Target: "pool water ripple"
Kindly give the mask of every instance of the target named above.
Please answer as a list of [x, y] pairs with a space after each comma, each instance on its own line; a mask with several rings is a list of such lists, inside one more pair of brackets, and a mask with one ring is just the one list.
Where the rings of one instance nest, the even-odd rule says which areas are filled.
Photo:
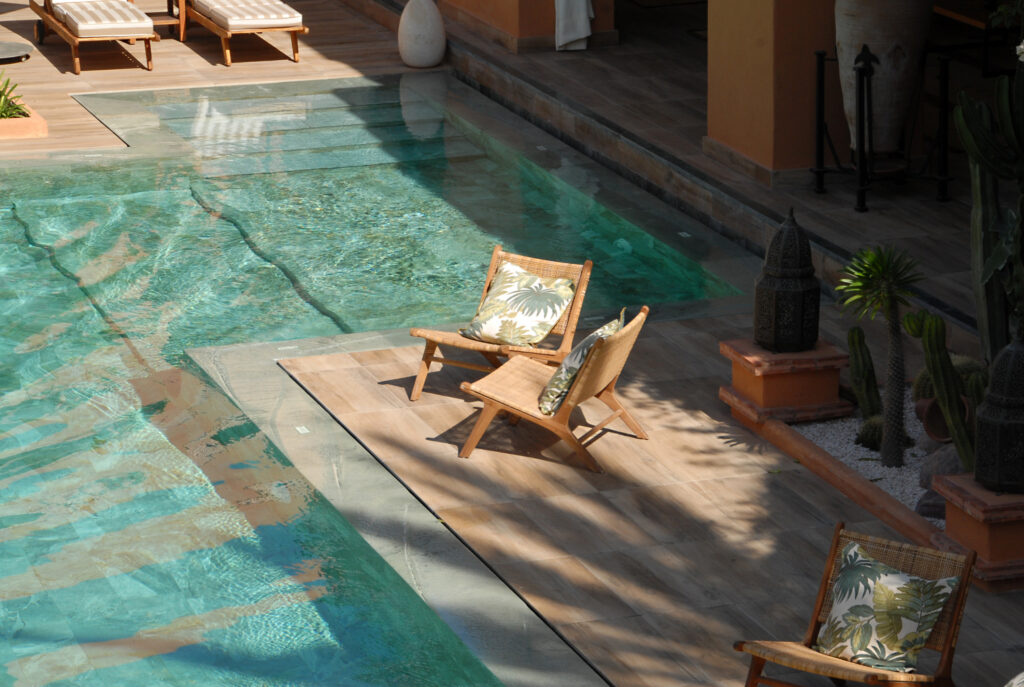
[[[275, 445], [187, 360], [187, 348], [255, 341], [270, 341], [467, 320], [474, 312], [489, 253], [496, 242], [518, 252], [573, 261], [596, 261], [586, 307], [592, 312], [617, 311], [622, 305], [708, 299], [736, 292], [693, 260], [602, 206], [583, 190], [541, 173], [531, 164], [498, 157], [430, 97], [385, 77], [378, 85], [326, 82], [82, 96], [82, 101], [133, 144], [132, 158], [0, 172], [7, 193], [0, 208], [0, 313], [0, 618], [0, 684], [151, 685], [492, 685], [497, 679], [282, 455]], [[147, 140], [189, 153], [163, 156]]]

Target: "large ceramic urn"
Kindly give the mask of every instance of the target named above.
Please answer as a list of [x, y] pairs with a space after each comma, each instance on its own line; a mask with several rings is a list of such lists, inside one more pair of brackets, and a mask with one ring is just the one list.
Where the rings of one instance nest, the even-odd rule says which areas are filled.
[[873, 144], [876, 154], [900, 151], [901, 138], [913, 96], [930, 24], [933, 0], [835, 0], [836, 47], [845, 112], [850, 131], [850, 141], [856, 143], [856, 82], [855, 61], [863, 46], [867, 45], [872, 54], [878, 59], [871, 82], [873, 107]]
[[408, 66], [422, 68], [437, 66], [444, 57], [446, 46], [446, 35], [442, 16], [433, 0], [408, 0], [400, 18], [397, 36], [399, 53], [402, 60]]

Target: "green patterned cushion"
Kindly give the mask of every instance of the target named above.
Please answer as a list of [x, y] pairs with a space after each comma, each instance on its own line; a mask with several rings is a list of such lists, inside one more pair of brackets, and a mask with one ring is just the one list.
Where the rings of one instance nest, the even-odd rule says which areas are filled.
[[561, 405], [578, 373], [589, 351], [598, 340], [605, 338], [620, 330], [624, 323], [625, 308], [623, 308], [618, 319], [612, 320], [590, 334], [578, 343], [565, 358], [554, 373], [542, 392], [539, 399], [539, 407], [542, 413], [549, 415], [553, 415]]
[[512, 263], [505, 262], [499, 265], [486, 298], [468, 326], [460, 331], [466, 337], [490, 343], [526, 346], [535, 344], [543, 340], [558, 321], [573, 297], [574, 289], [572, 280], [567, 278], [545, 278], [535, 275]]
[[829, 615], [819, 632], [815, 649], [823, 653], [873, 667], [902, 672], [914, 672], [917, 658], [942, 610], [959, 581], [956, 577], [933, 580], [919, 578], [897, 570], [871, 557], [855, 542], [849, 542], [842, 551], [839, 571], [832, 588], [833, 604]]
[[1024, 671], [1018, 675], [1010, 680], [1004, 687], [1024, 687]]

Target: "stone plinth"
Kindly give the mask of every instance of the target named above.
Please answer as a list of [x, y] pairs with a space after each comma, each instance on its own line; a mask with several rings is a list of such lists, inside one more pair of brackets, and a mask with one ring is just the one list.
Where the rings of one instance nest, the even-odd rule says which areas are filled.
[[794, 353], [771, 353], [747, 338], [719, 342], [720, 353], [732, 361], [732, 385], [720, 387], [719, 397], [731, 407], [733, 416], [755, 430], [768, 419], [777, 419], [784, 422], [811, 421], [846, 416], [853, 412], [853, 405], [839, 397], [839, 374], [841, 369], [848, 365], [849, 356], [833, 345], [819, 340], [813, 350]]
[[933, 481], [933, 489], [946, 499], [946, 532], [933, 536], [933, 545], [949, 550], [964, 547], [976, 551], [978, 556], [975, 569], [975, 580], [979, 586], [988, 591], [998, 592], [1024, 588], [1024, 494], [995, 493], [979, 485], [970, 474], [936, 476]]

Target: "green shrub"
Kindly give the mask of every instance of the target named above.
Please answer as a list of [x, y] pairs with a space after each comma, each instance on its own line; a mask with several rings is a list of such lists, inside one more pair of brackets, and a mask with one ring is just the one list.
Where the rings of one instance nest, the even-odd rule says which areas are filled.
[[[11, 84], [9, 78], [3, 80], [0, 84], [0, 119], [23, 117], [29, 116], [28, 111], [20, 101], [20, 97], [14, 93], [18, 84]], [[3, 72], [0, 70], [0, 79], [3, 79]]]

